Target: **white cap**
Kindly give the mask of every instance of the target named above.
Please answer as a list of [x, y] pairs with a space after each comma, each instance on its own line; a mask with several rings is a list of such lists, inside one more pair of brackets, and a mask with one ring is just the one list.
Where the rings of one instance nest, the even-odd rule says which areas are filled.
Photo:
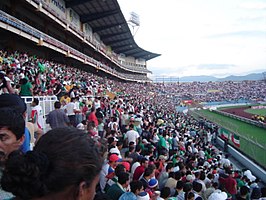
[[113, 154], [114, 153], [120, 155], [120, 153], [119, 149], [115, 148], [111, 148], [109, 151], [109, 153]]
[[150, 144], [149, 143], [147, 140], [148, 139], [143, 139], [142, 142], [146, 144]]
[[146, 192], [142, 192], [138, 194], [137, 199], [138, 200], [150, 200], [149, 194]]
[[209, 196], [208, 200], [226, 200], [227, 198], [227, 194], [224, 192], [214, 192]]

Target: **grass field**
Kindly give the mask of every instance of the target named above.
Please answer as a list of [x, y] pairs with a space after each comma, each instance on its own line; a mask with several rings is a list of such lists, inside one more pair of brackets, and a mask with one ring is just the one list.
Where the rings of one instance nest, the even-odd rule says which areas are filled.
[[266, 129], [255, 126], [230, 117], [224, 116], [220, 114], [206, 110], [199, 110], [201, 111], [196, 111], [199, 115], [203, 116], [209, 120], [229, 130], [230, 132], [238, 134], [240, 137], [240, 150], [242, 151], [257, 162], [266, 168]]
[[266, 109], [246, 109], [245, 112], [250, 113], [255, 115], [259, 115], [266, 116]]
[[[261, 115], [266, 116], [266, 109], [253, 109], [249, 108], [245, 110], [245, 112], [250, 113], [256, 115]], [[218, 110], [230, 109], [231, 108], [239, 108], [244, 106], [242, 105], [238, 106], [240, 105], [237, 106], [223, 107], [218, 108]], [[258, 106], [257, 104], [255, 105], [248, 105], [251, 106]], [[262, 104], [265, 106], [266, 106], [266, 105]]]

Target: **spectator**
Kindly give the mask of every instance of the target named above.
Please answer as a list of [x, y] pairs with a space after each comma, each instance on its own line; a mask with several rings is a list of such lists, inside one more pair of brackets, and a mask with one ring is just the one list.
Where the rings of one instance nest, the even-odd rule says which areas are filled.
[[75, 127], [76, 125], [76, 124], [75, 109], [76, 111], [75, 102], [76, 99], [75, 98], [71, 98], [71, 101], [66, 105], [65, 105], [63, 109], [65, 110], [68, 117], [71, 125]]
[[96, 111], [94, 106], [93, 108], [92, 106], [91, 111], [88, 117], [88, 121], [90, 122], [94, 122], [94, 123], [97, 128], [98, 124], [98, 120], [96, 116]]
[[[24, 199], [69, 199], [70, 195], [72, 199], [86, 199], [93, 200], [95, 193], [95, 188], [98, 182], [98, 175], [100, 171], [102, 162], [97, 149], [92, 140], [86, 138], [85, 134], [73, 128], [58, 128], [50, 131], [43, 136], [36, 145], [33, 152], [31, 151], [24, 155], [18, 154], [14, 154], [7, 160], [7, 164], [1, 182], [3, 189], [13, 193], [17, 198]], [[97, 160], [93, 159], [97, 156]]]
[[27, 78], [22, 78], [20, 81], [20, 96], [33, 96], [33, 87], [31, 83], [29, 82]]
[[[10, 94], [14, 93], [14, 89], [12, 88], [11, 81], [8, 76], [5, 76], [5, 72], [1, 71], [0, 72], [0, 93], [2, 90], [2, 93], [10, 93]], [[10, 74], [13, 74], [12, 70], [11, 72], [10, 70], [8, 75], [11, 76]]]
[[168, 200], [169, 196], [170, 198], [171, 191], [170, 193], [170, 188], [166, 187], [165, 187], [161, 189], [161, 193], [159, 198], [156, 199], [161, 200]]
[[109, 160], [108, 163], [104, 164], [101, 171], [100, 176], [100, 186], [101, 192], [105, 193], [108, 187], [106, 187], [106, 186], [108, 179], [112, 179], [114, 175], [115, 169], [117, 165], [118, 160], [119, 162], [119, 158], [116, 154], [112, 154], [109, 156]]
[[43, 130], [44, 126], [44, 119], [42, 107], [39, 104], [39, 99], [35, 98], [34, 98], [32, 103], [31, 106], [32, 106], [31, 113], [31, 120], [38, 129]]
[[0, 147], [1, 155], [1, 160], [5, 160], [12, 151], [20, 149], [20, 148], [23, 143], [25, 139], [24, 133], [25, 127], [25, 123], [24, 119], [20, 113], [16, 110], [9, 107], [3, 107], [5, 108], [0, 108], [1, 113], [0, 118], [0, 129], [1, 135], [0, 133], [1, 139]]
[[57, 101], [54, 104], [54, 108], [56, 109], [52, 111], [47, 115], [46, 122], [48, 125], [49, 123], [52, 129], [53, 129], [61, 127], [66, 127], [70, 125], [70, 123], [69, 119], [66, 114], [61, 108], [61, 105], [59, 101]]
[[130, 142], [134, 142], [134, 145], [138, 144], [138, 138], [140, 137], [138, 132], [134, 130], [134, 126], [132, 123], [129, 127], [130, 130], [126, 132], [125, 137], [127, 138], [127, 142], [130, 143]]
[[129, 174], [125, 172], [122, 172], [117, 175], [118, 177], [118, 182], [115, 184], [114, 184], [108, 189], [106, 194], [111, 197], [112, 200], [118, 200], [121, 195], [126, 192], [129, 185]]
[[119, 200], [137, 200], [137, 196], [143, 191], [143, 186], [141, 182], [139, 181], [134, 181], [130, 182], [130, 190], [132, 191], [124, 193], [120, 196]]
[[[4, 94], [0, 95], [0, 108], [10, 107], [11, 108], [15, 110], [20, 114], [18, 115], [22, 115], [24, 119], [24, 123], [27, 123], [25, 122], [26, 116], [26, 112], [27, 108], [25, 103], [24, 102], [18, 95], [14, 94]], [[24, 139], [24, 141], [20, 149], [23, 153], [25, 153], [30, 150], [30, 146], [31, 136], [28, 128], [24, 126], [24, 135], [22, 136]], [[5, 117], [4, 115], [1, 117]]]
[[155, 166], [153, 165], [149, 165], [145, 170], [143, 175], [141, 179], [140, 177], [140, 181], [142, 182], [144, 190], [146, 190], [149, 184], [150, 179], [153, 177], [155, 177]]
[[139, 165], [134, 172], [133, 176], [133, 180], [139, 180], [139, 179], [144, 172], [145, 170], [148, 166], [148, 164], [149, 164], [147, 159], [146, 158], [142, 158], [140, 163], [140, 167]]

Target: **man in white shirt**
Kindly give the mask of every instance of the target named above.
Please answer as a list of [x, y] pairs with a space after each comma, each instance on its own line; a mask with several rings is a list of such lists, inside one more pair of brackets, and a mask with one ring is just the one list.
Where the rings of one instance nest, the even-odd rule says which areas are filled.
[[133, 142], [134, 142], [134, 144], [135, 146], [138, 142], [138, 138], [140, 137], [138, 132], [134, 130], [134, 125], [132, 124], [130, 124], [129, 127], [130, 130], [126, 132], [125, 137], [126, 135], [127, 141], [128, 143]]
[[95, 110], [101, 107], [101, 103], [99, 99], [97, 98], [99, 97], [95, 97], [94, 102], [94, 104]]
[[66, 105], [65, 105], [63, 109], [65, 110], [71, 124], [71, 125], [75, 127], [76, 125], [76, 119], [75, 112], [76, 108], [75, 101], [76, 99], [75, 98], [71, 98], [71, 102], [70, 102]]
[[227, 158], [229, 157], [227, 153], [224, 158], [221, 159], [220, 163], [221, 163], [223, 167], [229, 167], [231, 164], [230, 160]]
[[35, 126], [39, 129], [43, 130], [44, 126], [44, 119], [42, 107], [39, 104], [39, 100], [36, 98], [34, 98], [32, 104], [31, 104], [32, 106], [31, 119]]

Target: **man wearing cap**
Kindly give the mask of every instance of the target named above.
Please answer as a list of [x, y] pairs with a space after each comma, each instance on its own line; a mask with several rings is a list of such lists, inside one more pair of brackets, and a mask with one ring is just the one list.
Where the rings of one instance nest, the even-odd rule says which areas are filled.
[[113, 178], [107, 175], [113, 174], [113, 172], [114, 172], [117, 165], [117, 163], [119, 159], [119, 157], [115, 154], [111, 154], [108, 159], [108, 161], [105, 165], [104, 164], [100, 173], [100, 188], [103, 193], [107, 192], [105, 191], [106, 187], [106, 182], [107, 184], [108, 179]]
[[114, 146], [115, 148], [118, 141], [119, 140], [115, 137], [110, 137], [107, 139], [108, 143], [108, 148], [110, 152], [110, 149], [114, 148]]
[[121, 141], [117, 141], [116, 146], [112, 146], [109, 151], [109, 153], [113, 154], [113, 153], [117, 154], [120, 159], [122, 159], [121, 152], [121, 150], [123, 146], [123, 142]]
[[208, 200], [226, 200], [227, 198], [227, 194], [224, 192], [214, 192], [209, 196]]

